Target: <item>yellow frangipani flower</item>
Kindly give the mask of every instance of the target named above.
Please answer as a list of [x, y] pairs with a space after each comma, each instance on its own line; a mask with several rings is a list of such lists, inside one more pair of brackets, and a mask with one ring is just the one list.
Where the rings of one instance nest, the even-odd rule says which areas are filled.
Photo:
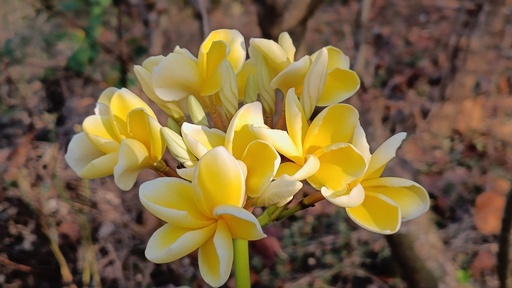
[[305, 113], [306, 118], [309, 119], [314, 110], [315, 106], [328, 106], [345, 100], [354, 94], [360, 88], [360, 82], [359, 78], [355, 72], [349, 69], [349, 58], [340, 50], [332, 46], [328, 46], [321, 49], [311, 56], [305, 56], [287, 67], [273, 79], [271, 84], [273, 88], [279, 88], [285, 95], [289, 89], [295, 88], [295, 92], [299, 97]]
[[153, 214], [167, 223], [156, 231], [151, 237], [148, 242], [145, 254], [148, 259], [156, 263], [164, 263], [174, 261], [198, 249], [198, 259], [200, 272], [205, 281], [211, 286], [218, 287], [224, 284], [230, 275], [233, 262], [233, 238], [249, 240], [258, 240], [266, 236], [263, 232], [255, 216], [242, 208], [245, 200], [245, 177], [243, 169], [240, 164], [223, 146], [211, 149], [200, 159], [194, 172], [191, 183], [185, 180], [176, 178], [161, 178], [146, 182], [140, 186], [140, 199], [145, 208]]
[[141, 84], [143, 90], [148, 97], [154, 102], [163, 110], [173, 119], [178, 123], [182, 123], [186, 120], [185, 115], [177, 101], [171, 101], [165, 100], [157, 96], [154, 91], [151, 78], [151, 72], [153, 68], [161, 63], [165, 58], [163, 55], [156, 56], [150, 57], [143, 62], [142, 65], [134, 65], [134, 72], [138, 80]]
[[352, 143], [358, 143], [353, 139], [360, 136], [355, 132], [358, 125], [358, 114], [356, 109], [350, 105], [342, 104], [333, 105], [327, 108], [318, 115], [309, 126], [302, 108], [292, 88], [286, 96], [285, 111], [287, 131], [272, 129], [263, 126], [253, 125], [251, 129], [257, 134], [259, 138], [271, 144], [281, 154], [291, 160], [291, 162], [285, 162], [280, 165], [277, 176], [286, 174], [298, 180], [307, 179], [310, 184], [317, 189], [326, 186], [335, 191], [339, 191], [352, 181], [363, 175], [366, 169], [367, 163], [364, 157]]
[[126, 89], [107, 88], [101, 95], [98, 100], [94, 115], [87, 117], [83, 123], [83, 131], [73, 137], [69, 145], [65, 158], [70, 167], [81, 177], [87, 179], [98, 178], [113, 174], [118, 187], [124, 190], [128, 190], [133, 187], [139, 173], [143, 169], [151, 166], [161, 160], [166, 146], [160, 134], [160, 126], [154, 113], [149, 106], [133, 93]]
[[160, 98], [165, 101], [178, 101], [190, 95], [198, 96], [210, 96], [215, 94], [224, 89], [229, 88], [229, 91], [224, 91], [224, 93], [235, 93], [232, 98], [238, 100], [237, 90], [233, 91], [232, 87], [225, 87], [226, 82], [231, 83], [237, 83], [236, 74], [241, 70], [245, 60], [246, 55], [245, 44], [243, 36], [236, 30], [221, 29], [213, 31], [203, 42], [199, 50], [198, 58], [194, 57], [188, 50], [177, 47], [174, 51], [168, 55], [157, 65], [151, 70], [151, 81], [154, 92]]
[[[253, 38], [250, 40], [249, 53], [251, 62], [250, 66], [254, 66], [253, 70], [257, 92], [260, 94], [262, 104], [266, 114], [272, 115], [275, 110], [275, 87], [271, 87], [271, 83], [274, 78], [286, 68], [293, 63], [296, 50], [288, 33], [284, 32], [280, 34], [280, 35], [277, 43], [271, 40], [259, 38]], [[239, 91], [245, 91], [245, 87], [239, 87]], [[240, 81], [242, 85], [247, 82]]]
[[[253, 199], [256, 206], [267, 206], [278, 203], [282, 204], [289, 200], [302, 186], [298, 180], [285, 176], [274, 179], [280, 163], [280, 156], [270, 144], [259, 140], [249, 127], [254, 124], [263, 125], [262, 103], [256, 102], [242, 106], [234, 116], [230, 123], [226, 133], [214, 128], [186, 123], [182, 125], [181, 133], [182, 135], [181, 142], [178, 134], [166, 127], [162, 128], [162, 133], [168, 144], [169, 149], [174, 155], [178, 155], [185, 160], [185, 166], [193, 168], [194, 159], [199, 159], [214, 147], [223, 146], [237, 159], [242, 161], [246, 168], [246, 175], [247, 195]], [[190, 179], [193, 169], [188, 171], [182, 170], [178, 171], [183, 178]], [[186, 148], [182, 144], [176, 145], [178, 143], [184, 143]]]
[[384, 142], [371, 156], [368, 149], [361, 150], [368, 160], [369, 164], [365, 174], [348, 185], [348, 191], [341, 194], [324, 187], [320, 190], [326, 199], [337, 206], [345, 207], [350, 218], [360, 226], [370, 231], [383, 234], [391, 234], [397, 232], [400, 227], [401, 222], [415, 218], [427, 211], [429, 207], [429, 196], [424, 188], [411, 180], [395, 177], [380, 177], [389, 160], [395, 157], [396, 151], [407, 134], [399, 133]]

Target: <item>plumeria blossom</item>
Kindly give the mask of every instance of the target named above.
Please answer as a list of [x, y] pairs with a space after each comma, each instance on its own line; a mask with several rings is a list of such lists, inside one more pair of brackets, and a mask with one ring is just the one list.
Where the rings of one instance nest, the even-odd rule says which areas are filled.
[[[94, 114], [83, 121], [83, 131], [72, 138], [65, 156], [67, 162], [80, 177], [90, 179], [113, 174], [116, 183], [123, 191], [132, 188], [140, 171], [145, 168], [157, 170], [162, 177], [143, 183], [139, 191], [140, 200], [146, 209], [166, 223], [151, 236], [146, 249], [146, 257], [156, 263], [172, 262], [198, 249], [200, 273], [209, 285], [217, 287], [226, 283], [234, 263], [237, 277], [237, 286], [250, 287], [247, 256], [248, 250], [247, 240], [256, 240], [265, 237], [261, 227], [283, 219], [324, 199], [345, 209], [352, 220], [365, 229], [382, 234], [396, 233], [402, 222], [417, 217], [428, 209], [429, 200], [427, 192], [418, 183], [398, 177], [382, 177], [383, 171], [406, 136], [402, 132], [387, 140], [372, 154], [364, 131], [359, 121], [359, 113], [352, 105], [338, 103], [352, 96], [360, 86], [360, 79], [350, 68], [349, 58], [339, 49], [328, 46], [294, 61], [296, 50], [288, 33], [282, 33], [277, 42], [259, 38], [250, 39], [247, 58], [244, 38], [237, 30], [222, 29], [211, 32], [201, 45], [196, 56], [188, 50], [178, 46], [166, 56], [152, 56], [133, 69], [146, 95], [169, 116], [166, 127], [162, 127], [150, 107], [128, 89], [106, 89], [99, 98]], [[168, 167], [163, 160], [166, 146], [178, 164], [176, 168]], [[304, 179], [317, 191], [300, 198]], [[327, 106], [314, 119], [310, 120], [316, 106]], [[256, 205], [264, 208], [257, 219], [251, 212]], [[285, 107], [276, 112], [276, 103]]]
[[165, 149], [165, 145], [160, 133], [160, 126], [154, 113], [148, 105], [137, 96], [126, 89], [107, 88], [101, 95], [96, 105], [95, 114], [86, 118], [83, 123], [83, 131], [73, 137], [69, 145], [65, 158], [70, 167], [81, 177], [87, 179], [99, 178], [113, 174], [117, 186], [124, 190], [129, 190], [134, 184], [140, 171], [151, 166], [160, 161]]
[[148, 259], [156, 263], [164, 263], [176, 260], [198, 249], [198, 257], [200, 272], [205, 281], [211, 286], [218, 287], [224, 284], [230, 275], [233, 262], [233, 238], [249, 240], [257, 240], [266, 236], [263, 232], [255, 216], [243, 208], [245, 197], [245, 179], [244, 170], [239, 163], [224, 147], [220, 146], [207, 151], [199, 161], [191, 182], [176, 178], [161, 178], [146, 182], [140, 186], [140, 199], [145, 208], [153, 214], [167, 223], [156, 231], [151, 237], [148, 242], [145, 254]]
[[[271, 40], [259, 38], [250, 39], [249, 54], [251, 58], [246, 65], [254, 66], [253, 70], [255, 74], [253, 74], [255, 79], [257, 92], [260, 94], [265, 113], [269, 114], [273, 114], [275, 110], [275, 88], [271, 86], [272, 79], [273, 79], [286, 68], [293, 63], [296, 49], [288, 33], [284, 32], [280, 34], [277, 43]], [[241, 91], [245, 91], [245, 85], [239, 88]], [[242, 81], [242, 85], [247, 82]]]
[[154, 91], [151, 78], [151, 72], [153, 68], [161, 63], [165, 58], [163, 55], [156, 56], [150, 57], [143, 62], [142, 65], [134, 65], [134, 72], [138, 80], [141, 84], [143, 90], [148, 97], [154, 102], [163, 110], [173, 119], [178, 123], [182, 123], [186, 120], [185, 115], [178, 102], [179, 101], [171, 101], [158, 97]]
[[217, 95], [226, 113], [232, 115], [238, 107], [238, 92], [236, 74], [241, 70], [245, 60], [246, 54], [245, 44], [243, 36], [236, 30], [220, 29], [210, 33], [200, 47], [198, 57], [194, 57], [188, 50], [178, 47], [151, 70], [151, 85], [156, 95], [163, 101], [178, 101], [192, 95], [198, 97], [211, 97], [204, 100], [210, 108], [219, 102], [213, 95]]
[[305, 56], [299, 60], [288, 66], [273, 79], [271, 85], [274, 88], [278, 88], [286, 94], [289, 89], [295, 88], [295, 92], [299, 97], [305, 113], [306, 118], [309, 119], [314, 110], [315, 106], [328, 106], [345, 100], [351, 96], [359, 89], [360, 83], [359, 78], [355, 72], [349, 69], [350, 64], [349, 59], [342, 51], [332, 46], [328, 46], [321, 49], [310, 56]]
[[328, 107], [317, 116], [309, 126], [302, 108], [292, 88], [286, 95], [285, 111], [287, 131], [272, 129], [259, 125], [252, 125], [252, 129], [259, 138], [271, 144], [280, 153], [292, 161], [282, 163], [277, 174], [281, 175], [285, 174], [298, 179], [307, 179], [312, 186], [318, 189], [325, 186], [334, 191], [346, 190], [346, 185], [364, 174], [367, 164], [366, 159], [352, 143], [358, 143], [359, 133], [355, 133], [359, 124], [357, 110], [352, 106], [345, 104], [339, 104]]
[[361, 149], [369, 161], [368, 168], [363, 176], [351, 182], [348, 186], [349, 192], [340, 194], [324, 187], [321, 191], [325, 198], [330, 202], [341, 207], [346, 207], [346, 211], [350, 218], [360, 226], [370, 231], [383, 234], [391, 234], [396, 232], [400, 229], [401, 222], [415, 218], [427, 211], [429, 207], [429, 198], [428, 194], [424, 188], [418, 184], [410, 180], [396, 177], [381, 177], [383, 171], [390, 160], [395, 157], [396, 151], [405, 137], [406, 133], [398, 133], [385, 142], [370, 156], [368, 149]]
[[[194, 159], [199, 159], [210, 150], [219, 146], [224, 146], [235, 158], [240, 160], [245, 164], [246, 170], [247, 195], [254, 199], [254, 204], [260, 206], [268, 206], [274, 204], [285, 204], [303, 185], [296, 179], [286, 176], [281, 177], [273, 181], [281, 161], [278, 153], [270, 144], [260, 140], [251, 131], [250, 126], [256, 124], [263, 125], [262, 103], [256, 102], [242, 106], [231, 121], [226, 133], [214, 128], [186, 123], [183, 124], [181, 132], [182, 136], [181, 141], [178, 134], [167, 128], [162, 128], [162, 133], [168, 144], [169, 149], [175, 154], [184, 155], [186, 167], [193, 167]], [[180, 175], [185, 178], [190, 179], [191, 171], [181, 170]]]

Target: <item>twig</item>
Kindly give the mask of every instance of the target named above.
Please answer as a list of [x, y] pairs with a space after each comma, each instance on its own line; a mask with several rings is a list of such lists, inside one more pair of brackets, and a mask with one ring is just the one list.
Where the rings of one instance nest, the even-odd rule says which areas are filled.
[[16, 263], [1, 255], [0, 258], [0, 264], [5, 265], [4, 267], [10, 267], [11, 269], [20, 271], [28, 273], [32, 271], [33, 269], [30, 267], [22, 264]]
[[209, 18], [208, 16], [207, 9], [206, 5], [205, 0], [197, 0], [197, 2], [199, 10], [201, 16], [201, 20], [203, 36], [202, 38], [204, 39], [210, 32]]
[[504, 215], [502, 220], [502, 224], [501, 231], [499, 237], [498, 243], [497, 264], [497, 270], [500, 288], [505, 288], [509, 287], [507, 282], [509, 266], [510, 242], [510, 237], [512, 226], [512, 189], [508, 193], [504, 211]]

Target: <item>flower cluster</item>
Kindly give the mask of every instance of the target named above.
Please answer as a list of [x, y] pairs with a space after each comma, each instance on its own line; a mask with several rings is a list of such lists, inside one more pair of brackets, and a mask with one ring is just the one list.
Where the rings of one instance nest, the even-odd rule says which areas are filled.
[[[127, 89], [108, 88], [99, 98], [94, 115], [84, 119], [83, 132], [73, 136], [65, 159], [81, 178], [91, 179], [113, 174], [117, 185], [124, 190], [132, 189], [141, 169], [150, 168], [164, 176], [140, 185], [140, 199], [145, 208], [167, 223], [152, 235], [146, 249], [146, 258], [157, 263], [174, 261], [198, 249], [200, 273], [211, 286], [222, 286], [230, 276], [233, 260], [233, 239], [256, 240], [265, 237], [261, 227], [298, 211], [291, 203], [302, 202], [306, 207], [324, 199], [345, 209], [351, 219], [365, 229], [382, 234], [396, 233], [403, 221], [417, 217], [429, 208], [428, 193], [418, 183], [402, 178], [380, 176], [405, 137], [405, 133], [398, 133], [386, 141], [372, 153], [359, 119], [359, 113], [353, 106], [338, 103], [354, 95], [360, 85], [359, 77], [349, 68], [349, 59], [341, 50], [330, 46], [296, 60], [294, 46], [288, 34], [282, 33], [277, 42], [265, 39], [251, 39], [247, 50], [244, 39], [237, 30], [214, 30], [200, 46], [197, 57], [185, 48], [177, 47], [168, 56], [152, 56], [133, 69], [144, 91], [168, 116], [167, 126], [161, 126], [149, 106]], [[294, 199], [306, 182], [319, 192], [302, 199]], [[180, 164], [177, 169], [168, 168], [162, 158], [167, 150]], [[257, 218], [251, 212], [257, 206], [265, 208], [264, 214]], [[312, 117], [316, 107], [325, 107], [317, 116]]]

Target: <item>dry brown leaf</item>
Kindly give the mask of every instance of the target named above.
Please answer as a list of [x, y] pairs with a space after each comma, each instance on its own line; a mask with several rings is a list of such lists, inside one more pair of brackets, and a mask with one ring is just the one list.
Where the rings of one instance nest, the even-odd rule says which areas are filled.
[[494, 235], [499, 233], [501, 228], [501, 224], [506, 198], [503, 194], [492, 191], [485, 191], [477, 197], [475, 204], [473, 218], [478, 231], [484, 234], [489, 235]]
[[489, 272], [493, 270], [496, 265], [496, 258], [495, 254], [488, 250], [480, 250], [477, 254], [472, 263], [470, 268], [472, 276], [475, 280], [479, 280], [483, 277], [485, 272]]

